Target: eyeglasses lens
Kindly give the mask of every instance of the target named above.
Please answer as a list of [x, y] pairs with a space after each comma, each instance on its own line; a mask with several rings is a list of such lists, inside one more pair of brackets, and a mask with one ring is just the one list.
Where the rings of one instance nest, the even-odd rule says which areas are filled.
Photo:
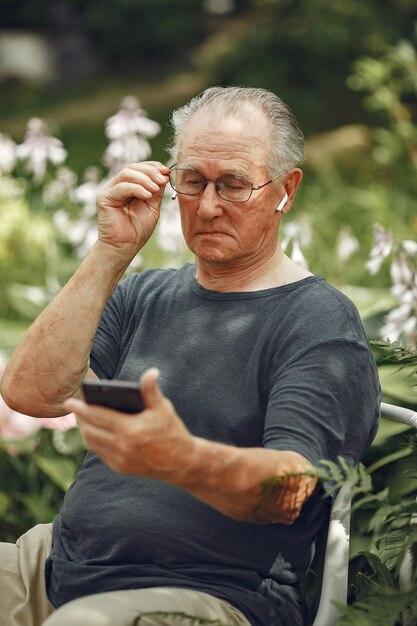
[[[233, 202], [244, 202], [248, 200], [252, 191], [252, 184], [248, 181], [244, 179], [230, 175], [218, 178], [215, 182], [217, 192], [222, 199]], [[171, 186], [179, 193], [187, 195], [198, 195], [206, 185], [207, 181], [202, 175], [195, 171], [175, 168], [171, 170], [170, 175]]]

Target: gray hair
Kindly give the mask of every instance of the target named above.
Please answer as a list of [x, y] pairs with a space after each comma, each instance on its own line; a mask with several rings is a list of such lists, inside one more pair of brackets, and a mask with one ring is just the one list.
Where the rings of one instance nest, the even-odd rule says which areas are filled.
[[211, 116], [220, 115], [224, 117], [238, 115], [245, 109], [249, 107], [255, 107], [269, 120], [271, 127], [271, 146], [267, 166], [272, 177], [285, 170], [293, 168], [303, 162], [305, 150], [303, 133], [290, 107], [277, 96], [270, 91], [260, 88], [232, 87], [211, 87], [196, 96], [188, 103], [173, 111], [170, 122], [173, 130], [171, 142], [167, 149], [172, 161], [176, 161], [184, 128], [195, 113], [202, 111]]

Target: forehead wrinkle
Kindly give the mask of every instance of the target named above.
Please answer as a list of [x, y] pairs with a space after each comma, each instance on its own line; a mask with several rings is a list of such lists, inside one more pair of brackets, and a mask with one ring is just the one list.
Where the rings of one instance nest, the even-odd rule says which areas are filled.
[[241, 147], [228, 148], [227, 150], [217, 149], [202, 148], [200, 142], [194, 144], [190, 143], [186, 150], [180, 149], [178, 167], [182, 167], [185, 169], [192, 169], [209, 176], [214, 172], [219, 176], [230, 174], [240, 177], [249, 178], [257, 167], [261, 171], [266, 169], [266, 157], [247, 148], [242, 150]]
[[[259, 119], [250, 121], [241, 117], [223, 119], [222, 123], [213, 128], [213, 123], [197, 113], [188, 123], [183, 132], [179, 148], [178, 160], [182, 162], [187, 161], [187, 166], [191, 165], [193, 169], [202, 170], [206, 164], [208, 169], [213, 170], [211, 166], [214, 162], [218, 164], [224, 173], [233, 173], [237, 175], [247, 177], [252, 175], [254, 168], [261, 170], [267, 170], [267, 160], [268, 156], [265, 147], [268, 142], [267, 130], [263, 120], [259, 123]], [[228, 161], [234, 161], [230, 166], [226, 165]]]

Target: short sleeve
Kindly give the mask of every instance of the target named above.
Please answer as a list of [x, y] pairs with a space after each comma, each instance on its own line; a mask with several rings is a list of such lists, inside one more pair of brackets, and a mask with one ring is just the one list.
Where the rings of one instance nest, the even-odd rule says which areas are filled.
[[122, 281], [116, 288], [105, 309], [94, 338], [90, 358], [90, 366], [99, 378], [113, 379], [117, 366], [122, 343], [124, 312], [124, 297], [125, 285]]
[[297, 451], [315, 464], [324, 459], [335, 460], [340, 454], [352, 465], [358, 461], [372, 442], [377, 429], [380, 400], [380, 388], [376, 366], [370, 349], [354, 341], [342, 340], [332, 340], [315, 346], [272, 376], [264, 430], [264, 444], [266, 448]]

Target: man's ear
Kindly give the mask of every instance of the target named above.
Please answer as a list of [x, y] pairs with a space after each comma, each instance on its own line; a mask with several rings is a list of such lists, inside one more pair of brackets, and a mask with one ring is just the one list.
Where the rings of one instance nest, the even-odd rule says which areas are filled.
[[288, 196], [287, 200], [284, 204], [281, 210], [282, 214], [287, 214], [289, 211], [294, 200], [296, 193], [301, 182], [303, 177], [303, 171], [299, 168], [293, 168], [288, 174], [286, 179], [284, 183], [285, 191]]

